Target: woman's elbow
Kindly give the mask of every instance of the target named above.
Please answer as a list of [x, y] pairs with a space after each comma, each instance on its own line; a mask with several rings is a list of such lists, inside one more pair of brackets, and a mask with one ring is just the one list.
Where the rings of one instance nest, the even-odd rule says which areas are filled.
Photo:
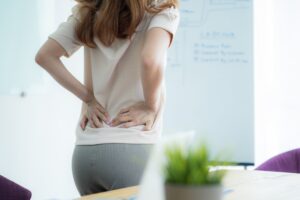
[[47, 63], [52, 61], [55, 60], [59, 60], [61, 56], [65, 55], [65, 51], [58, 43], [53, 40], [48, 39], [42, 46], [37, 53], [35, 57], [35, 62], [42, 67], [46, 67], [44, 66], [48, 64]]
[[43, 66], [45, 64], [47, 56], [47, 53], [43, 52], [44, 51], [39, 50], [36, 55], [35, 57], [35, 61], [39, 66]]
[[162, 62], [161, 62], [156, 58], [151, 56], [143, 55], [142, 58], [142, 64], [144, 69], [147, 70], [155, 70], [155, 71], [159, 70], [163, 68]]
[[52, 53], [46, 50], [42, 49], [40, 49], [37, 53], [35, 57], [35, 62], [40, 66], [44, 68], [46, 67], [48, 63], [53, 61], [54, 60], [58, 60], [61, 58], [57, 56], [52, 54]]

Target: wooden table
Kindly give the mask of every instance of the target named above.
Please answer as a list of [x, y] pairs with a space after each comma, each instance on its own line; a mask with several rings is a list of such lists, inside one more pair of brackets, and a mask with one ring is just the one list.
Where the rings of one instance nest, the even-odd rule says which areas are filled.
[[115, 190], [107, 192], [85, 196], [79, 199], [82, 200], [96, 200], [98, 198], [124, 198], [129, 197], [135, 194], [137, 194], [138, 190], [138, 188], [136, 185], [135, 187], [131, 187], [122, 189]]
[[[227, 175], [224, 180], [224, 184], [226, 189], [226, 194], [224, 194], [224, 200], [300, 200], [300, 174], [281, 173], [256, 171], [228, 171]], [[81, 200], [95, 200], [100, 197], [115, 198], [125, 198], [137, 194], [138, 190], [138, 187], [132, 187], [123, 189], [82, 197]], [[149, 193], [149, 200], [151, 199], [151, 195]], [[145, 198], [140, 200], [146, 200]]]

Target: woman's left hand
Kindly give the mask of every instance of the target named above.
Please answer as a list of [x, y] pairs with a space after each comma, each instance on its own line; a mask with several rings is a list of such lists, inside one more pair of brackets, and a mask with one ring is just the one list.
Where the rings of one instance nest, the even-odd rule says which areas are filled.
[[127, 128], [140, 125], [145, 125], [143, 131], [150, 131], [154, 123], [156, 116], [156, 111], [148, 106], [143, 102], [139, 102], [127, 108], [122, 109], [118, 114], [116, 118], [113, 119], [111, 125], [114, 127], [123, 124], [119, 127], [123, 128]]

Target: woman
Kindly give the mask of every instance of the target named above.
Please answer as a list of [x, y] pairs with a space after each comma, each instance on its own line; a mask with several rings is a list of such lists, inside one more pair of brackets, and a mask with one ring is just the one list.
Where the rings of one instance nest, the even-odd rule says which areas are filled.
[[[76, 144], [73, 156], [72, 166], [75, 183], [81, 195], [105, 191], [139, 184], [140, 179], [152, 145], [160, 138], [162, 124], [162, 112], [164, 105], [165, 94], [164, 89], [164, 69], [166, 65], [167, 49], [171, 44], [179, 22], [178, 0], [120, 0], [116, 1], [106, 0], [77, 0], [77, 4], [72, 10], [72, 15], [51, 35], [36, 55], [36, 62], [51, 74], [56, 81], [79, 98], [83, 103], [81, 114], [76, 129]], [[82, 84], [70, 74], [60, 59], [63, 55], [69, 57], [82, 46], [84, 46], [84, 84]]]

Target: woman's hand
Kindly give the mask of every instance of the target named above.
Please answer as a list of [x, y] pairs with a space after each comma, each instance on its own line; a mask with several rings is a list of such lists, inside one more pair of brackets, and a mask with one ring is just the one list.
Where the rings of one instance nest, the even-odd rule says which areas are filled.
[[143, 131], [147, 131], [151, 130], [152, 127], [156, 117], [156, 111], [148, 106], [143, 102], [139, 102], [127, 108], [121, 110], [117, 116], [118, 117], [114, 118], [111, 124], [113, 127], [123, 124], [119, 127], [123, 128], [127, 128], [140, 125], [145, 125]]
[[87, 105], [86, 114], [83, 115], [80, 125], [82, 129], [85, 129], [87, 122], [89, 122], [92, 128], [99, 128], [103, 127], [102, 121], [103, 123], [103, 121], [108, 124], [110, 123], [110, 119], [109, 115], [105, 109], [103, 107], [94, 97], [92, 100], [87, 103]]

